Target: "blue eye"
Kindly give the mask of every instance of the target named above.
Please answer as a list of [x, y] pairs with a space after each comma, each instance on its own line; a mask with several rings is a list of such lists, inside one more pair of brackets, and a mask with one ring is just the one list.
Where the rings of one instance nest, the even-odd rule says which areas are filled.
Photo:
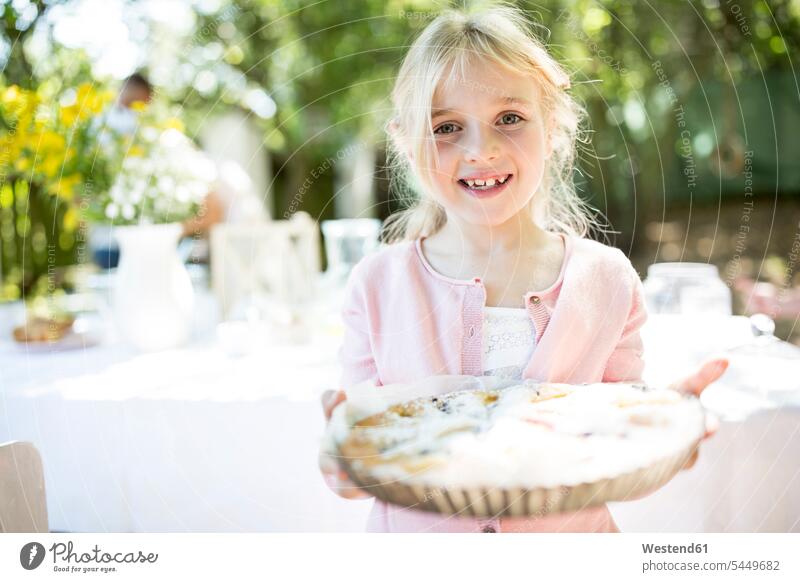
[[513, 113], [507, 113], [502, 116], [500, 120], [502, 125], [513, 125], [522, 121], [522, 117], [517, 114]]
[[445, 123], [434, 129], [434, 134], [449, 134], [453, 133], [457, 130], [457, 126], [452, 123]]

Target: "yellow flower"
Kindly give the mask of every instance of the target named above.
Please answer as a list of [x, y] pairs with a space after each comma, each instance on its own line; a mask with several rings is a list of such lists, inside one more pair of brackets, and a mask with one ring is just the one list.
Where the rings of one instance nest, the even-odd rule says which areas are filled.
[[16, 170], [21, 173], [28, 172], [31, 168], [31, 162], [30, 158], [26, 157], [18, 157], [15, 162], [14, 166]]
[[95, 115], [103, 111], [106, 107], [114, 99], [114, 95], [111, 91], [106, 90], [98, 92], [94, 92], [93, 99], [89, 102], [89, 107], [92, 114]]
[[65, 212], [63, 220], [63, 225], [66, 231], [71, 232], [75, 230], [78, 226], [79, 222], [79, 214], [74, 207], [69, 207], [67, 211]]
[[142, 147], [135, 145], [130, 147], [128, 151], [128, 155], [131, 157], [140, 157], [144, 156], [145, 152], [145, 151]]
[[140, 112], [144, 111], [147, 107], [147, 103], [138, 100], [130, 103], [129, 108], [134, 111], [136, 112]]
[[44, 157], [39, 165], [39, 168], [47, 177], [52, 178], [56, 176], [61, 170], [63, 163], [63, 158], [54, 155], [50, 155]]
[[101, 112], [113, 97], [109, 91], [96, 91], [91, 83], [83, 83], [76, 89], [76, 98], [77, 114], [80, 120], [84, 121]]
[[71, 105], [62, 107], [61, 110], [61, 117], [65, 125], [69, 127], [73, 125], [78, 117], [80, 109], [79, 105], [76, 103]]
[[10, 154], [15, 148], [16, 144], [16, 140], [10, 136], [6, 135], [2, 135], [0, 138], [0, 152], [5, 155], [0, 155], [0, 167], [4, 166], [9, 162], [11, 157]]
[[38, 100], [35, 94], [20, 88], [15, 84], [0, 91], [0, 101], [3, 107], [12, 117], [17, 119], [17, 126], [22, 125], [23, 120], [28, 123], [36, 108]]
[[51, 131], [42, 132], [39, 143], [39, 147], [43, 150], [61, 152], [65, 149], [66, 142], [64, 137], [58, 133]]
[[175, 117], [171, 117], [166, 119], [163, 125], [164, 129], [174, 129], [181, 132], [184, 132], [185, 127], [182, 121]]
[[0, 189], [0, 208], [9, 208], [12, 206], [14, 199], [14, 195], [13, 190], [10, 183], [6, 182]]
[[94, 94], [93, 84], [86, 82], [79, 85], [76, 89], [76, 102], [80, 104], [84, 102]]
[[81, 176], [78, 174], [74, 174], [64, 177], [57, 181], [51, 189], [52, 193], [65, 200], [69, 201], [73, 199], [75, 188], [81, 183]]
[[16, 85], [12, 85], [4, 90], [2, 94], [2, 102], [3, 106], [13, 109], [24, 106], [26, 101], [25, 96], [25, 91]]
[[37, 169], [49, 178], [53, 178], [60, 172], [65, 160], [66, 152], [65, 150], [66, 144], [64, 137], [57, 133], [49, 130], [40, 130], [31, 133], [26, 142], [27, 149], [33, 153], [37, 163]]
[[19, 87], [15, 85], [11, 85], [4, 90], [2, 94], [2, 102], [4, 106], [8, 106], [14, 103], [18, 100], [19, 96]]

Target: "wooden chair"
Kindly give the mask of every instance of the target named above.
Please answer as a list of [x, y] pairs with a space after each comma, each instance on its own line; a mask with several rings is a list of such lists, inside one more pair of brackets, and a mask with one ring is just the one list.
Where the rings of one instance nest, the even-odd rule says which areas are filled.
[[26, 442], [8, 442], [0, 445], [0, 532], [17, 532], [44, 533], [48, 532], [48, 522], [43, 465], [39, 453], [33, 444]]

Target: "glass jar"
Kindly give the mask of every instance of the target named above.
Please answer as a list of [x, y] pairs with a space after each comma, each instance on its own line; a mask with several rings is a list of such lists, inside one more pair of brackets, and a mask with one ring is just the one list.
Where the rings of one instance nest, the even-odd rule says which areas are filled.
[[352, 267], [368, 254], [378, 248], [381, 223], [379, 219], [365, 218], [361, 219], [343, 219], [323, 221], [321, 227], [324, 237], [328, 273], [332, 274], [341, 279], [346, 279]]
[[644, 282], [645, 299], [649, 313], [666, 314], [732, 315], [732, 292], [721, 279], [716, 266], [703, 263], [678, 263], [655, 263], [648, 268], [647, 278]]

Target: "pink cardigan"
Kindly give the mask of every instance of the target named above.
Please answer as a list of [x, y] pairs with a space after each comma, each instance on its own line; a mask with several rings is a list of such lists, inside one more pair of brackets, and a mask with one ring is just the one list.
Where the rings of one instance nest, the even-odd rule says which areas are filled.
[[[482, 315], [486, 294], [481, 279], [455, 280], [437, 273], [424, 258], [419, 240], [392, 245], [363, 259], [353, 270], [348, 283], [342, 312], [346, 333], [338, 355], [343, 369], [341, 387], [347, 387], [370, 379], [377, 385], [415, 381], [430, 375], [482, 375]], [[558, 280], [547, 289], [526, 293], [523, 300], [536, 330], [536, 347], [522, 377], [543, 381], [576, 383], [640, 381], [643, 368], [642, 345], [639, 330], [646, 318], [640, 278], [622, 251], [590, 240], [564, 236], [566, 253]], [[616, 531], [616, 527], [606, 507], [533, 519], [507, 519], [481, 520], [467, 517], [447, 518], [434, 514], [390, 505], [377, 500], [368, 523], [368, 531]]]

